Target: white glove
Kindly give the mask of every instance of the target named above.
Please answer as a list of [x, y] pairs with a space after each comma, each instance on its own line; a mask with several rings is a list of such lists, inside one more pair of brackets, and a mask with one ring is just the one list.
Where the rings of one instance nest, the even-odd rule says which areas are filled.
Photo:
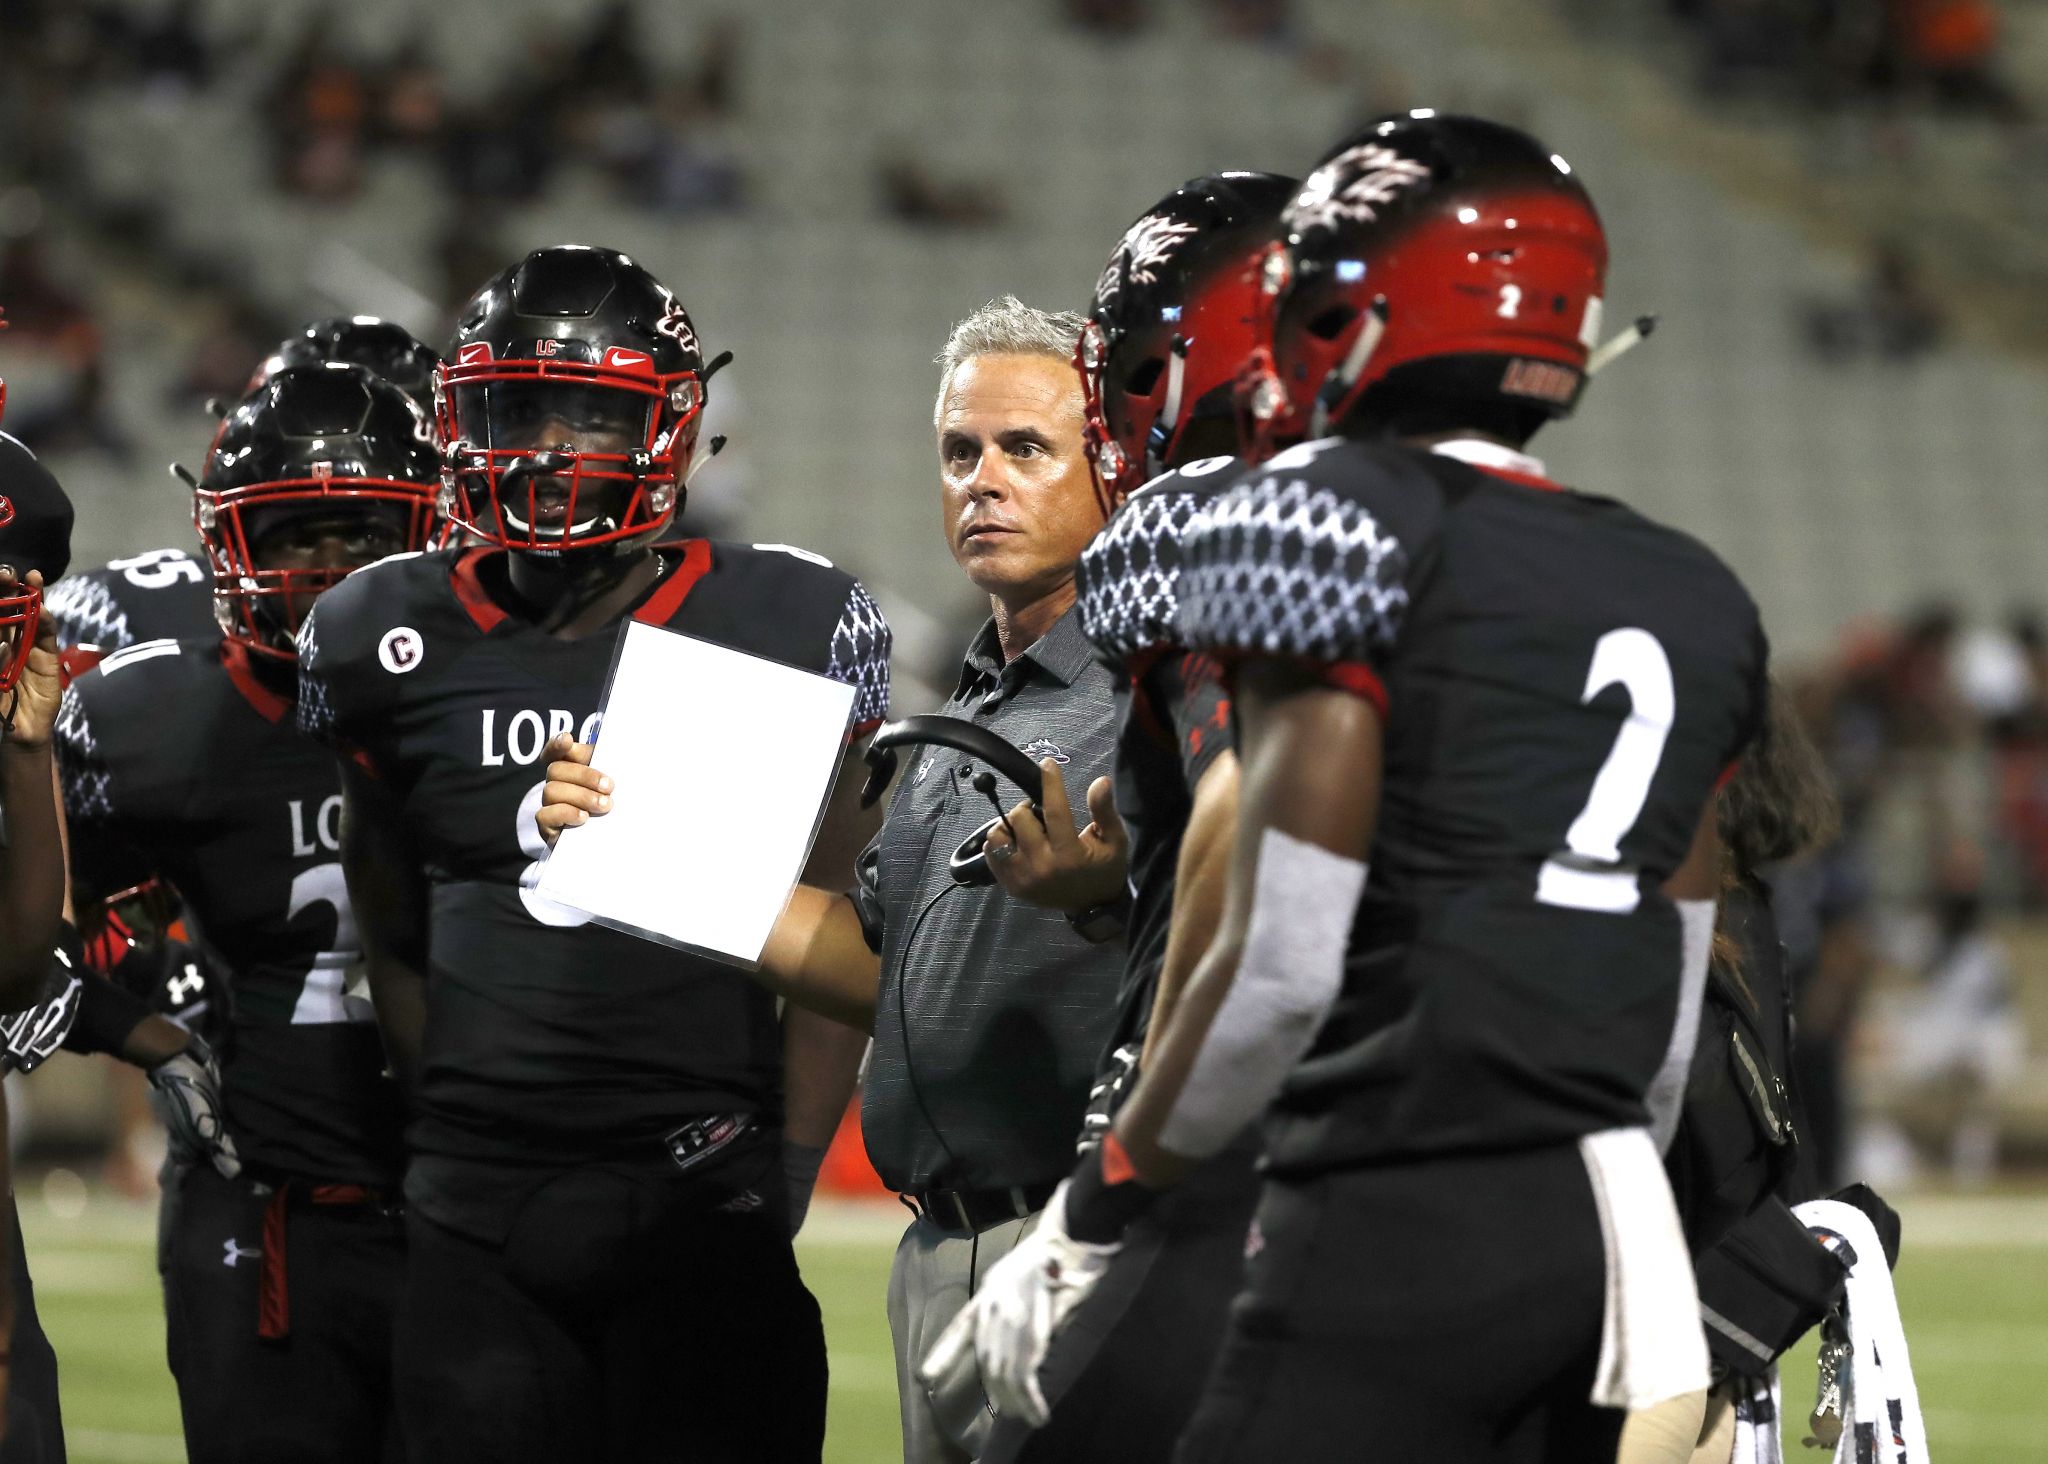
[[1066, 1232], [1065, 1209], [1068, 1182], [1062, 1182], [1045, 1208], [1036, 1229], [990, 1269], [976, 1294], [942, 1333], [920, 1367], [920, 1375], [934, 1391], [959, 1383], [959, 1374], [979, 1364], [982, 1388], [999, 1415], [1015, 1417], [1034, 1428], [1042, 1426], [1051, 1414], [1037, 1377], [1052, 1339], [1069, 1314], [1092, 1292], [1121, 1248], [1121, 1244], [1092, 1244], [1075, 1240]]
[[234, 1179], [242, 1168], [233, 1139], [225, 1127], [219, 1064], [207, 1046], [194, 1034], [188, 1047], [146, 1072], [152, 1088], [151, 1105], [168, 1131], [173, 1152], [183, 1163], [210, 1162], [224, 1178]]

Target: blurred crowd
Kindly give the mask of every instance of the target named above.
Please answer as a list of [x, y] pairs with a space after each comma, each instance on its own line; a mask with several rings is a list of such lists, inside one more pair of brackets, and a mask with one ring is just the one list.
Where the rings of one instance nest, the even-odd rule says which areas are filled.
[[2038, 1123], [2007, 1124], [2028, 1080], [2026, 998], [2048, 948], [2032, 934], [2048, 904], [2048, 631], [2038, 610], [2016, 610], [2001, 622], [1971, 623], [1952, 606], [1937, 602], [1892, 623], [1853, 626], [1830, 658], [1790, 683], [1799, 708], [1827, 760], [1842, 806], [1842, 837], [1824, 856], [1781, 875], [1788, 961], [1799, 978], [1799, 1070], [1824, 1171], [1895, 1172], [1931, 1167], [1967, 1184], [1986, 1180], [2014, 1145], [2039, 1145]]
[[1764, 88], [1820, 107], [1867, 101], [1882, 105], [1923, 104], [2015, 124], [2029, 120], [2029, 110], [2002, 67], [2000, 18], [1993, 0], [1670, 0], [1670, 8], [1695, 37], [1702, 84], [1712, 93]]

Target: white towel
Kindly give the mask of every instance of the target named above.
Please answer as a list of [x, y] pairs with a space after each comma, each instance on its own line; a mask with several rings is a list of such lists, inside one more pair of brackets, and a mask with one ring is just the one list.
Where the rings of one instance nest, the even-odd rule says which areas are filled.
[[1738, 1390], [1735, 1402], [1735, 1438], [1730, 1464], [1784, 1464], [1781, 1429], [1781, 1406], [1778, 1367], [1773, 1363], [1761, 1375], [1733, 1380]]
[[1840, 1201], [1818, 1200], [1794, 1206], [1794, 1214], [1825, 1242], [1832, 1236], [1844, 1240], [1855, 1255], [1847, 1280], [1846, 1309], [1850, 1345], [1844, 1430], [1835, 1452], [1836, 1464], [1875, 1460], [1877, 1464], [1928, 1464], [1929, 1457], [1924, 1425], [1891, 1276], [1879, 1235], [1863, 1211]]
[[1666, 1175], [1648, 1129], [1638, 1127], [1594, 1133], [1579, 1140], [1601, 1222], [1607, 1266], [1606, 1297], [1601, 1349], [1591, 1400], [1596, 1406], [1639, 1409], [1709, 1385], [1708, 1357], [1691, 1261]]

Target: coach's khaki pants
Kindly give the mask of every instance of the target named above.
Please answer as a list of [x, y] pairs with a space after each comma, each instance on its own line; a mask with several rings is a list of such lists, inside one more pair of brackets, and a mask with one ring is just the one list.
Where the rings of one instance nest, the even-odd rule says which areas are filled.
[[916, 1368], [948, 1323], [958, 1314], [992, 1264], [1006, 1254], [1037, 1222], [1035, 1217], [999, 1225], [975, 1237], [949, 1232], [919, 1218], [907, 1228], [894, 1255], [889, 1284], [888, 1313], [895, 1353], [905, 1464], [971, 1464], [988, 1438], [993, 1419], [979, 1386], [964, 1390], [961, 1396], [933, 1396], [916, 1374]]
[[1654, 1406], [1631, 1412], [1626, 1420], [1616, 1464], [1729, 1464], [1734, 1450], [1734, 1419], [1733, 1392], [1727, 1384], [1705, 1392], [1689, 1393]]

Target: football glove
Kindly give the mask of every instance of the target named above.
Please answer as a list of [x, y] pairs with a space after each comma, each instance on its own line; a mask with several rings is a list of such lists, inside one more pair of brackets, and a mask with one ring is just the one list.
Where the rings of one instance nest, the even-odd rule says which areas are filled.
[[1073, 1239], [1067, 1232], [1066, 1205], [1072, 1181], [1064, 1181], [1049, 1200], [1036, 1229], [990, 1269], [979, 1290], [942, 1333], [920, 1367], [920, 1375], [934, 1392], [957, 1389], [978, 1364], [983, 1390], [1000, 1415], [1014, 1417], [1033, 1428], [1044, 1425], [1051, 1412], [1037, 1376], [1053, 1337], [1069, 1314], [1095, 1289], [1123, 1243], [1091, 1244]]
[[209, 1162], [224, 1178], [233, 1179], [240, 1173], [241, 1163], [234, 1143], [225, 1126], [219, 1063], [210, 1049], [196, 1034], [185, 1049], [148, 1070], [152, 1107], [168, 1131], [173, 1155], [181, 1163]]

